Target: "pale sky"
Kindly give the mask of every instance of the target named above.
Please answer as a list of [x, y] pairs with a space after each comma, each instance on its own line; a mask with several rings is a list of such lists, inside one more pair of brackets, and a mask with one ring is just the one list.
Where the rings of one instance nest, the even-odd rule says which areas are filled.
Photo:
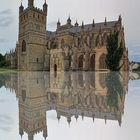
[[[69, 15], [71, 16], [73, 24], [77, 19], [80, 25], [82, 21], [83, 20], [85, 24], [92, 23], [93, 17], [95, 20], [95, 22], [99, 22], [104, 21], [104, 18], [107, 17], [107, 20], [117, 20], [120, 13], [122, 15], [124, 27], [125, 29], [126, 45], [129, 49], [129, 53], [131, 57], [135, 59], [140, 60], [139, 56], [140, 54], [140, 36], [139, 38], [140, 30], [139, 26], [140, 24], [140, 20], [139, 16], [140, 10], [140, 1], [138, 0], [47, 0], [48, 6], [47, 29], [50, 30], [55, 30], [56, 28], [56, 23], [58, 19], [59, 18], [62, 24], [66, 23], [66, 21]], [[18, 36], [18, 9], [20, 4], [20, 0], [0, 0], [0, 52], [5, 53], [7, 50], [8, 52], [10, 48], [15, 48], [15, 46]], [[42, 6], [44, 2], [44, 0], [35, 0], [35, 6], [42, 8]], [[23, 4], [26, 8], [27, 6], [27, 0], [23, 0]]]

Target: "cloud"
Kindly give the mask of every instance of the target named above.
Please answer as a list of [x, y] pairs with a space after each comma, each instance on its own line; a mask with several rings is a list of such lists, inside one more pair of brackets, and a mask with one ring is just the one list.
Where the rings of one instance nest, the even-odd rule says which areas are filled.
[[6, 27], [12, 24], [13, 20], [12, 11], [9, 9], [5, 10], [0, 12], [0, 27]]

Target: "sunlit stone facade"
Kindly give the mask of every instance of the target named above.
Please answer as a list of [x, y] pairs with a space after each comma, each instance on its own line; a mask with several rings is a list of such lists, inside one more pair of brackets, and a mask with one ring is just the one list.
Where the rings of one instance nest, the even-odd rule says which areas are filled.
[[93, 19], [92, 24], [84, 25], [84, 21], [81, 26], [77, 22], [73, 25], [69, 16], [66, 25], [61, 25], [60, 21], [58, 21], [56, 31], [52, 32], [50, 31], [46, 31], [47, 27], [46, 28], [47, 20], [46, 21], [47, 13], [47, 5], [45, 1], [44, 5], [42, 10], [34, 7], [34, 0], [28, 0], [28, 6], [25, 10], [22, 4], [19, 9], [19, 33], [18, 40], [16, 48], [17, 56], [17, 66], [19, 70], [44, 70], [58, 71], [81, 70], [85, 70], [83, 71], [92, 70], [107, 70], [105, 59], [107, 51], [106, 49], [107, 41], [107, 37], [110, 32], [119, 31], [119, 42], [122, 42], [124, 50], [123, 56], [120, 65], [123, 64], [122, 70], [128, 70], [128, 52], [125, 46], [124, 29], [122, 25], [122, 19], [120, 15], [118, 19], [119, 20], [108, 22], [106, 18], [104, 22], [100, 23], [95, 23]]

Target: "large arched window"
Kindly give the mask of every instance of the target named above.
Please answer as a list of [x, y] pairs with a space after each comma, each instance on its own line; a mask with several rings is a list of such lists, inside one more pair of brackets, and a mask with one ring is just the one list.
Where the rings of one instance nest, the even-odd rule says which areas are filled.
[[22, 52], [26, 52], [26, 44], [25, 40], [23, 40], [22, 45]]
[[100, 57], [99, 64], [100, 62], [99, 68], [102, 69], [107, 69], [105, 59], [106, 59], [106, 55], [104, 54], [103, 53]]

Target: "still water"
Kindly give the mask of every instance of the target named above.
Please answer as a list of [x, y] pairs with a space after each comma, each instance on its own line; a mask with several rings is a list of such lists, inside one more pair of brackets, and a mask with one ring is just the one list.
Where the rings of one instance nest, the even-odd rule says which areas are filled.
[[43, 139], [52, 140], [140, 140], [140, 93], [140, 86], [139, 73], [133, 73], [129, 74], [126, 72], [117, 73], [91, 72], [74, 72], [56, 73], [58, 74], [43, 72], [21, 72], [17, 73], [0, 73], [0, 140], [45, 140]]

